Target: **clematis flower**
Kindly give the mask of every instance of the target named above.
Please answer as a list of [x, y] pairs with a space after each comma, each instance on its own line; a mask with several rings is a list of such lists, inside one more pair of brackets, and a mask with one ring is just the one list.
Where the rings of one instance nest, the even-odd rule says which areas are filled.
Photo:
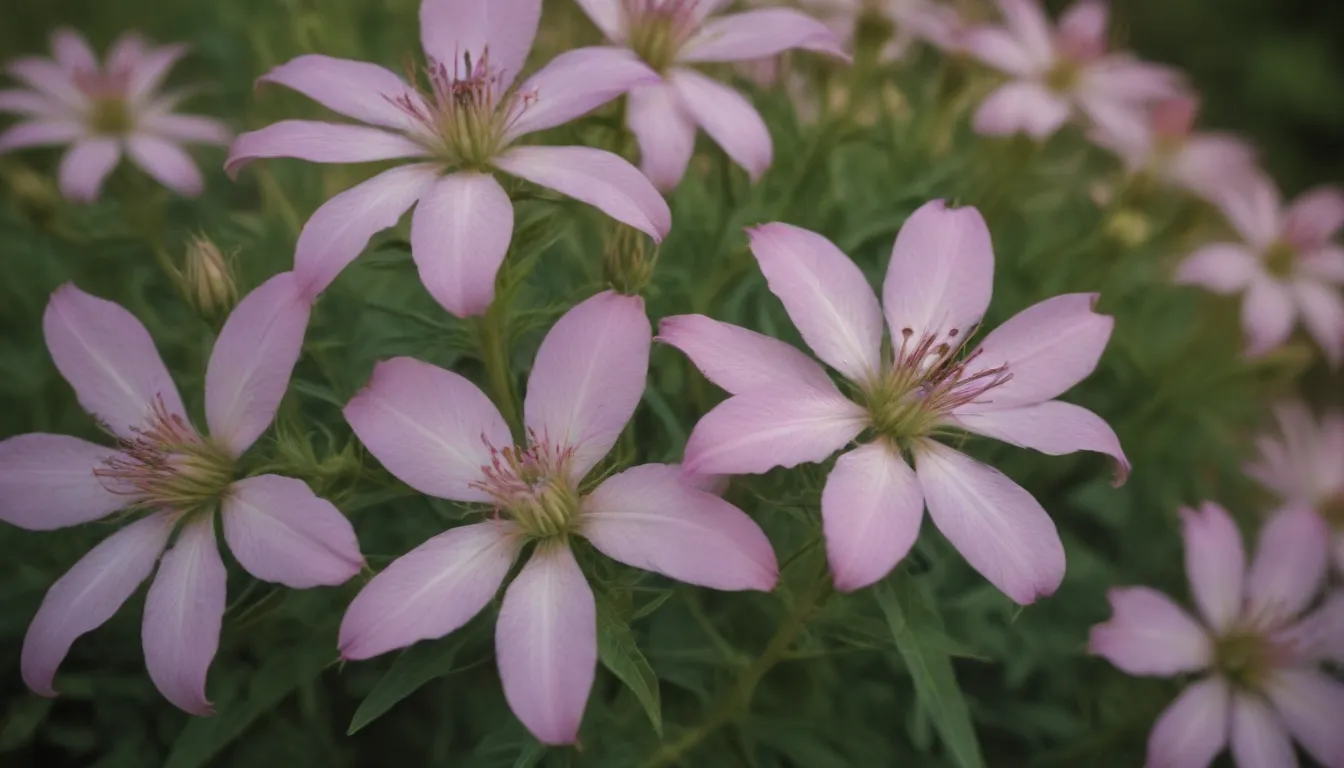
[[[748, 230], [751, 248], [769, 285], [813, 352], [848, 381], [852, 396], [843, 395], [820, 364], [781, 341], [699, 315], [666, 318], [658, 338], [684, 352], [707, 378], [733, 395], [701, 418], [686, 443], [684, 470], [691, 474], [743, 474], [823, 460], [843, 450], [823, 487], [821, 512], [829, 562], [837, 590], [855, 590], [880, 580], [906, 555], [918, 536], [925, 504], [938, 528], [982, 575], [1022, 605], [1054, 592], [1064, 575], [1064, 552], [1053, 522], [1033, 497], [1003, 474], [934, 439], [952, 433], [976, 433], [1055, 456], [1088, 449], [1114, 457], [1120, 483], [1130, 468], [1112, 429], [1092, 411], [1054, 399], [1092, 372], [1111, 333], [1113, 319], [1093, 312], [1095, 294], [1060, 295], [1023, 310], [962, 356], [990, 301], [994, 264], [988, 228], [975, 208], [949, 209], [936, 200], [915, 211], [897, 234], [885, 282], [882, 308], [859, 268], [822, 235], [776, 222]], [[883, 343], [883, 310], [890, 333], [888, 346]], [[869, 437], [851, 451], [848, 444], [865, 433]]]
[[902, 58], [914, 42], [923, 41], [946, 53], [955, 54], [963, 51], [963, 33], [968, 30], [960, 14], [949, 5], [931, 0], [801, 0], [800, 4], [829, 27], [843, 46], [851, 49], [861, 27], [890, 28], [890, 33], [878, 55], [880, 61], [893, 61]]
[[1012, 78], [985, 98], [973, 118], [974, 131], [986, 135], [1025, 133], [1038, 140], [1050, 136], [1078, 114], [1112, 132], [1130, 136], [1142, 131], [1143, 107], [1152, 101], [1181, 95], [1180, 76], [1170, 68], [1142, 62], [1127, 53], [1107, 53], [1106, 34], [1109, 10], [1105, 0], [1077, 0], [1053, 28], [1038, 0], [996, 0], [1004, 19], [1004, 27], [985, 27], [969, 32], [966, 39], [969, 54]]
[[1344, 223], [1344, 191], [1332, 186], [1316, 187], [1284, 207], [1277, 186], [1266, 176], [1258, 174], [1245, 182], [1227, 189], [1218, 202], [1225, 217], [1242, 239], [1242, 243], [1222, 242], [1205, 245], [1188, 256], [1177, 269], [1177, 282], [1199, 285], [1220, 294], [1243, 293], [1242, 322], [1250, 355], [1262, 355], [1288, 341], [1298, 316], [1332, 365], [1338, 366], [1344, 358], [1344, 304], [1338, 286], [1344, 283], [1344, 249], [1331, 239]]
[[290, 273], [281, 273], [248, 294], [224, 324], [207, 367], [205, 390], [206, 435], [196, 430], [189, 421], [178, 392], [146, 329], [124, 308], [66, 285], [54, 292], [44, 315], [44, 334], [54, 362], [84, 407], [118, 440], [113, 448], [62, 435], [30, 433], [0, 441], [0, 519], [28, 530], [53, 530], [101, 519], [119, 511], [144, 514], [99, 543], [49, 589], [26, 634], [21, 655], [22, 679], [39, 695], [54, 696], [53, 676], [75, 639], [105, 623], [159, 565], [146, 598], [142, 636], [149, 676], [168, 701], [193, 715], [211, 714], [205, 690], [207, 671], [217, 649], [225, 604], [226, 572], [215, 542], [215, 516], [221, 517], [225, 537], [236, 560], [255, 577], [297, 588], [342, 584], [364, 565], [351, 524], [332, 504], [315, 496], [303, 481], [271, 474], [237, 478], [236, 462], [272, 422], [300, 351], [310, 309]]
[[1298, 401], [1276, 405], [1275, 413], [1279, 428], [1278, 434], [1262, 436], [1256, 440], [1260, 456], [1246, 467], [1246, 472], [1280, 497], [1285, 508], [1303, 508], [1315, 510], [1332, 529], [1331, 550], [1336, 568], [1344, 574], [1344, 414], [1333, 412], [1327, 414], [1318, 422], [1307, 407]]
[[482, 314], [492, 301], [496, 274], [512, 241], [513, 205], [494, 175], [501, 171], [595, 206], [613, 218], [660, 240], [670, 230], [670, 213], [665, 201], [637, 169], [615, 154], [587, 147], [513, 146], [523, 136], [571, 121], [657, 75], [626, 51], [596, 46], [563, 53], [519, 86], [512, 85], [532, 46], [541, 13], [541, 0], [424, 0], [420, 8], [421, 38], [427, 61], [427, 93], [377, 65], [316, 55], [303, 55], [271, 71], [258, 81], [286, 86], [341, 114], [369, 124], [364, 126], [289, 119], [237, 137], [226, 165], [231, 174], [258, 158], [291, 157], [324, 164], [413, 158], [419, 162], [387, 170], [327, 201], [306, 223], [296, 245], [295, 272], [305, 296], [320, 294], [365, 247], [373, 234], [394, 225], [409, 208], [415, 206], [410, 235], [412, 253], [427, 291], [448, 311], [460, 317]]
[[158, 182], [184, 196], [198, 196], [205, 188], [200, 172], [181, 144], [186, 143], [227, 144], [231, 133], [219, 120], [173, 112], [186, 92], [161, 93], [161, 86], [170, 69], [186, 53], [186, 45], [152, 46], [135, 34], [124, 34], [112, 47], [101, 65], [86, 40], [72, 29], [58, 29], [51, 39], [53, 58], [25, 57], [8, 63], [6, 70], [10, 76], [25, 83], [30, 90], [0, 90], [0, 111], [21, 115], [26, 119], [0, 134], [0, 155], [19, 148], [69, 144], [57, 172], [61, 195], [76, 203], [96, 200], [105, 179], [124, 154]]
[[641, 298], [606, 292], [588, 299], [567, 312], [549, 332], [537, 353], [524, 403], [527, 442], [515, 444], [506, 423], [484, 394], [462, 376], [410, 358], [395, 358], [378, 364], [367, 387], [346, 406], [345, 417], [366, 447], [388, 470], [421, 493], [494, 509], [490, 519], [446, 531], [388, 565], [354, 599], [339, 629], [342, 658], [363, 659], [457, 630], [490, 602], [525, 545], [533, 543], [531, 556], [505, 592], [496, 629], [497, 660], [506, 698], [516, 715], [538, 739], [549, 744], [574, 742], [594, 677], [597, 654], [594, 597], [571, 551], [572, 537], [582, 537], [611, 559], [693, 584], [724, 590], [771, 590], [777, 581], [777, 564], [767, 537], [747, 515], [710, 492], [682, 483], [677, 467], [650, 463], [585, 483], [593, 467], [608, 453], [638, 406], [645, 384], [652, 335]]
[[1200, 617], [1198, 621], [1160, 592], [1144, 587], [1113, 589], [1109, 594], [1113, 618], [1091, 630], [1090, 650], [1130, 675], [1166, 677], [1190, 673], [1198, 676], [1159, 718], [1149, 736], [1147, 766], [1205, 768], [1229, 743], [1235, 763], [1243, 768], [1295, 768], [1298, 764], [1292, 745], [1293, 738], [1324, 767], [1344, 766], [1344, 730], [1339, 729], [1339, 713], [1344, 711], [1344, 686], [1318, 668], [1323, 648], [1302, 631], [1327, 618], [1328, 607], [1301, 621], [1296, 617], [1312, 602], [1322, 584], [1326, 568], [1325, 529], [1319, 517], [1304, 510], [1284, 512], [1271, 519], [1261, 532], [1257, 555], [1247, 571], [1241, 537], [1231, 518], [1217, 504], [1205, 503], [1200, 510], [1182, 509], [1186, 569]]
[[790, 49], [807, 49], [847, 59], [835, 35], [822, 23], [793, 9], [770, 7], [711, 19], [712, 14], [726, 4], [723, 0], [578, 0], [580, 6], [611, 42], [624, 46], [661, 76], [660, 80], [631, 89], [627, 103], [627, 124], [639, 144], [642, 170], [660, 190], [672, 190], [680, 182], [694, 149], [697, 126], [704, 129], [735, 163], [743, 168], [754, 182], [771, 166], [773, 149], [769, 132], [757, 110], [740, 93], [692, 69], [689, 65], [717, 62], [744, 62], [769, 58]]

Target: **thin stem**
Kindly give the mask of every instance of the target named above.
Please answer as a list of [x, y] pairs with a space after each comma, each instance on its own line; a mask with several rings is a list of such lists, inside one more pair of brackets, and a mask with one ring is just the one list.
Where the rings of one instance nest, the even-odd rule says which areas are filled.
[[522, 444], [523, 433], [509, 361], [507, 326], [507, 302], [496, 300], [488, 308], [485, 315], [479, 319], [478, 327], [482, 361], [485, 367], [492, 397], [509, 427], [517, 444]]

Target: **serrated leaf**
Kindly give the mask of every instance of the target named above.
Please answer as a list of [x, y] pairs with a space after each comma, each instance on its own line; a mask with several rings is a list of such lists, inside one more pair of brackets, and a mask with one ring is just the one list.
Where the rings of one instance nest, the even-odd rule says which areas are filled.
[[658, 680], [649, 663], [639, 648], [628, 625], [610, 610], [598, 610], [598, 653], [600, 662], [631, 690], [643, 706], [655, 731], [661, 737], [662, 733], [661, 706]]
[[346, 735], [353, 735], [384, 714], [396, 704], [430, 681], [452, 671], [455, 657], [462, 644], [461, 638], [455, 637], [449, 639], [419, 643], [412, 646], [397, 657], [392, 666], [360, 704], [352, 718]]
[[874, 593], [885, 616], [895, 644], [911, 675], [920, 704], [928, 713], [943, 743], [957, 765], [963, 768], [984, 768], [984, 763], [966, 702], [956, 679], [950, 658], [937, 639], [943, 637], [942, 620], [928, 604], [918, 586], [905, 571], [901, 570], [889, 580], [878, 585]]

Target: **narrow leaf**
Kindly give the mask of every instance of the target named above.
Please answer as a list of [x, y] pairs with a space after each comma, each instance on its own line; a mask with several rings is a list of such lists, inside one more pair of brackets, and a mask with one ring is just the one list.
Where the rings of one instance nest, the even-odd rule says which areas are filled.
[[398, 655], [392, 666], [358, 707], [347, 731], [347, 735], [352, 735], [383, 715], [396, 704], [430, 681], [452, 671], [455, 657], [461, 645], [461, 639], [455, 638], [417, 643]]
[[662, 737], [661, 707], [658, 680], [649, 663], [638, 647], [629, 626], [609, 610], [600, 610], [598, 618], [598, 652], [601, 663], [628, 687], [636, 696], [645, 710], [655, 731]]

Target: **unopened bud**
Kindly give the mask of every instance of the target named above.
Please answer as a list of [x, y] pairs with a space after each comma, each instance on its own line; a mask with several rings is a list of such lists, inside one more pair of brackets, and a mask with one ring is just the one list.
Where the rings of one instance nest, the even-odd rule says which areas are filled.
[[606, 282], [622, 293], [630, 295], [638, 294], [647, 284], [652, 276], [657, 256], [656, 248], [651, 248], [647, 236], [631, 227], [618, 223], [608, 236], [604, 256], [604, 270]]
[[225, 316], [237, 302], [238, 292], [232, 269], [232, 259], [224, 254], [211, 240], [204, 236], [196, 236], [187, 245], [184, 273], [182, 277], [183, 287], [189, 301], [204, 318], [219, 318]]
[[1108, 235], [1127, 247], [1137, 247], [1146, 242], [1152, 234], [1152, 229], [1150, 221], [1141, 211], [1130, 208], [1122, 208], [1113, 215], [1105, 224], [1105, 230]]
[[13, 193], [15, 201], [20, 209], [32, 219], [42, 221], [52, 216], [60, 203], [60, 195], [55, 185], [49, 177], [34, 171], [26, 165], [19, 163], [5, 165], [0, 171], [0, 176]]

